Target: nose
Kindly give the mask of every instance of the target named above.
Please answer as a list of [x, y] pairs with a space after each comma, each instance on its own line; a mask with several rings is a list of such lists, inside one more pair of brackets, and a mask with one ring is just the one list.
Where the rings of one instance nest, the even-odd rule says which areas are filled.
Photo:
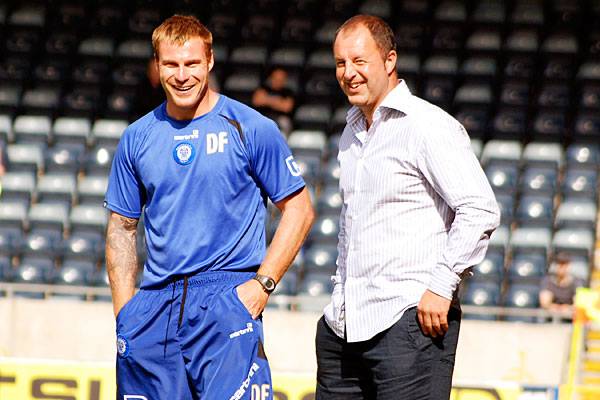
[[350, 62], [346, 62], [343, 67], [343, 76], [344, 80], [349, 81], [351, 81], [354, 76], [356, 75], [356, 71], [352, 63]]
[[189, 75], [187, 68], [184, 66], [179, 66], [178, 68], [175, 76], [178, 81], [185, 81], [188, 79]]

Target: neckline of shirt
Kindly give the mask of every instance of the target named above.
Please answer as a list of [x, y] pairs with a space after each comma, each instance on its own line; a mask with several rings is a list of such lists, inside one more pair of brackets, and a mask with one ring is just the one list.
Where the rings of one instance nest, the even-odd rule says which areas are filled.
[[190, 120], [178, 120], [173, 118], [168, 115], [166, 107], [168, 106], [166, 101], [161, 105], [163, 114], [168, 121], [173, 124], [177, 126], [183, 127], [188, 125], [191, 123], [207, 118], [220, 112], [223, 106], [225, 96], [219, 93], [218, 95], [218, 99], [216, 103], [212, 109], [206, 113], [196, 117]]

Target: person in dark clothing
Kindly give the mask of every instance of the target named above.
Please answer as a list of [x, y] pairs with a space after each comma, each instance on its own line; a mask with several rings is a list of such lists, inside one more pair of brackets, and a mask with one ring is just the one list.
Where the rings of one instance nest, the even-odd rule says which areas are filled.
[[283, 133], [287, 136], [292, 129], [292, 125], [290, 116], [295, 104], [294, 94], [287, 86], [288, 78], [288, 74], [284, 69], [277, 67], [271, 72], [265, 83], [254, 91], [252, 98], [252, 105], [261, 113], [276, 122]]

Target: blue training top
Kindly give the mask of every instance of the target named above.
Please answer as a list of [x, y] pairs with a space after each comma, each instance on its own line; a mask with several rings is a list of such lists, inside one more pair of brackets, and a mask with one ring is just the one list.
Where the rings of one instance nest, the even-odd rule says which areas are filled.
[[209, 113], [188, 121], [174, 120], [166, 114], [166, 102], [130, 125], [123, 134], [113, 160], [104, 206], [121, 215], [132, 218], [139, 218], [143, 212], [148, 256], [145, 265], [142, 287], [150, 287], [167, 282], [171, 276], [190, 275], [205, 271], [248, 271], [261, 264], [266, 250], [265, 227], [266, 197], [277, 203], [305, 186], [285, 140], [274, 123], [254, 110], [223, 95], [219, 95], [218, 102]]

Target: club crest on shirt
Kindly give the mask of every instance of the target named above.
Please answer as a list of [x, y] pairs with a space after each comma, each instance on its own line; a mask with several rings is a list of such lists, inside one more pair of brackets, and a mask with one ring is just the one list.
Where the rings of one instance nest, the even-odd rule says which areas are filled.
[[191, 143], [187, 142], [181, 142], [176, 145], [173, 151], [173, 157], [176, 162], [181, 165], [186, 165], [190, 164], [193, 160], [195, 156], [195, 148]]
[[116, 345], [117, 349], [118, 356], [124, 358], [128, 356], [130, 351], [130, 347], [128, 342], [126, 338], [125, 337], [121, 335], [117, 335]]

